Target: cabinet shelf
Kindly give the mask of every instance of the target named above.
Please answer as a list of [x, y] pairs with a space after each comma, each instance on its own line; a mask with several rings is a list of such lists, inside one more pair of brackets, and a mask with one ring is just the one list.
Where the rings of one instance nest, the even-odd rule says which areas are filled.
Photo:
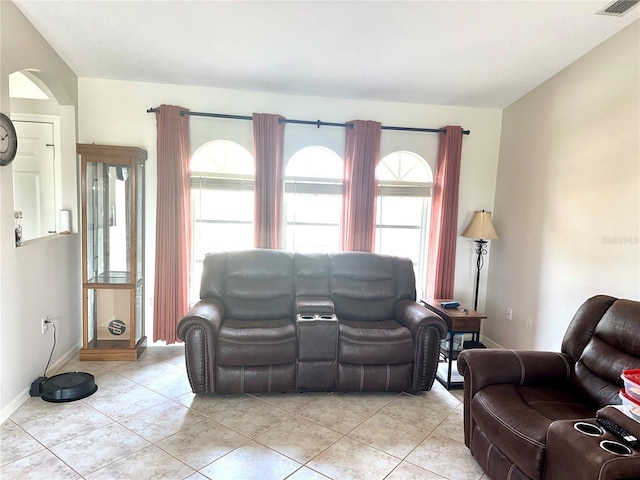
[[88, 279], [87, 283], [92, 284], [126, 284], [130, 283], [130, 278], [131, 276], [129, 272], [116, 271], [112, 272], [107, 272], [91, 277], [93, 278]]
[[88, 344], [88, 347], [81, 350], [82, 357], [81, 360], [90, 360], [94, 361], [109, 360], [127, 360], [132, 361], [137, 360], [146, 347], [146, 337], [143, 337], [134, 348], [131, 348], [128, 340], [94, 340]]
[[459, 354], [459, 353], [463, 351], [462, 349], [458, 350], [453, 350], [450, 355], [449, 349], [441, 347], [440, 348], [440, 353], [447, 361], [451, 356], [451, 360], [456, 360]]

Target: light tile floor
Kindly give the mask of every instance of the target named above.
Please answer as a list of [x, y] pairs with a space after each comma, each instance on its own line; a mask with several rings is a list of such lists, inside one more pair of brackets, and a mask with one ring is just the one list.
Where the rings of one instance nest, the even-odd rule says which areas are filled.
[[406, 393], [305, 393], [245, 395], [193, 395], [185, 372], [183, 346], [149, 347], [138, 362], [82, 362], [73, 359], [61, 371], [82, 371], [92, 373], [99, 388], [95, 394], [81, 401], [58, 404], [31, 397], [0, 427], [0, 479], [130, 479], [319, 480], [323, 479], [452, 480], [485, 480], [481, 470], [463, 443], [461, 390], [448, 392], [436, 381], [432, 391], [413, 395]]

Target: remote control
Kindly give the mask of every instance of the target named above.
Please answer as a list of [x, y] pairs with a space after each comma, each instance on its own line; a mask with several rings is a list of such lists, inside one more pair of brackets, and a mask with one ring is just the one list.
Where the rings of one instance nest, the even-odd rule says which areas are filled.
[[637, 437], [636, 437], [609, 419], [603, 417], [599, 417], [595, 420], [606, 429], [629, 445], [634, 448], [640, 446], [640, 442]]

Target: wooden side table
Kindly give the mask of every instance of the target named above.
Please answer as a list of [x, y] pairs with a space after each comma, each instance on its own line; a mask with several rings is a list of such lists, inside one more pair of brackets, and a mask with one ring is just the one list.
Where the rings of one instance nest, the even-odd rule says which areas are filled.
[[425, 306], [440, 316], [446, 322], [449, 335], [449, 344], [448, 348], [440, 348], [440, 353], [444, 356], [446, 361], [442, 364], [443, 368], [439, 367], [435, 378], [449, 390], [452, 388], [459, 388], [463, 386], [463, 379], [454, 379], [454, 375], [460, 377], [457, 373], [453, 375], [453, 369], [458, 355], [461, 350], [454, 350], [453, 336], [457, 334], [472, 334], [472, 340], [479, 341], [480, 328], [482, 319], [487, 319], [486, 315], [481, 314], [473, 310], [465, 308], [461, 306], [454, 309], [445, 309], [441, 307], [441, 303], [451, 301], [450, 299], [430, 299], [421, 301]]

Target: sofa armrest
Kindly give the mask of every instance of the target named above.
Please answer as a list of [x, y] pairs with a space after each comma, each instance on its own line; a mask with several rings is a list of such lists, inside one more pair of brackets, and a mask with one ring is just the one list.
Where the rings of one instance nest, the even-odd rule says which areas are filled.
[[442, 318], [422, 305], [414, 301], [408, 300], [403, 300], [398, 302], [395, 308], [395, 319], [404, 326], [408, 328], [415, 336], [418, 330], [427, 326], [435, 328], [439, 333], [440, 337], [444, 338], [447, 332], [447, 328], [446, 324]]
[[180, 321], [177, 328], [177, 335], [181, 340], [186, 341], [186, 332], [190, 326], [197, 324], [215, 336], [223, 320], [225, 312], [224, 306], [219, 300], [206, 298], [197, 302], [185, 315]]
[[501, 349], [468, 349], [461, 352], [457, 358], [457, 365], [459, 373], [465, 377], [465, 391], [469, 391], [471, 397], [479, 390], [491, 384], [515, 384], [519, 385], [564, 383], [569, 380], [571, 373], [570, 358], [565, 354], [553, 352], [505, 350]]
[[446, 324], [443, 319], [422, 305], [410, 300], [402, 300], [395, 306], [395, 320], [410, 330], [413, 334], [415, 345], [412, 387], [414, 391], [430, 390], [435, 379], [439, 356], [439, 345], [447, 330]]
[[177, 336], [185, 342], [185, 357], [187, 372], [193, 393], [210, 393], [214, 392], [215, 356], [215, 338], [224, 318], [225, 310], [223, 304], [218, 300], [205, 298], [196, 303], [179, 322], [177, 329]]

